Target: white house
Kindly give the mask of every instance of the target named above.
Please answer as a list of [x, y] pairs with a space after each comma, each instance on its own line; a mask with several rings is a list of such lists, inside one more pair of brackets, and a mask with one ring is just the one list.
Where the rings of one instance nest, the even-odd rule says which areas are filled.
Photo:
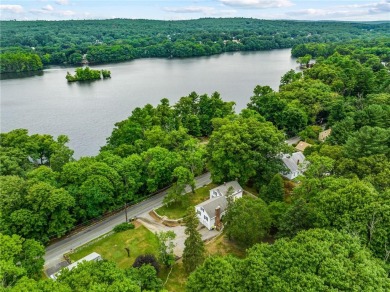
[[[67, 269], [70, 271], [75, 268], [81, 263], [85, 261], [98, 261], [102, 260], [102, 259], [101, 255], [95, 252], [92, 252], [92, 253], [73, 263], [68, 266], [67, 266], [62, 269]], [[60, 275], [61, 271], [60, 271], [50, 275], [50, 277], [51, 279], [56, 280], [59, 275]]]
[[281, 160], [283, 162], [287, 169], [287, 171], [280, 172], [282, 173], [280, 174], [290, 180], [294, 179], [305, 172], [307, 168], [308, 161], [306, 161], [305, 157], [302, 152], [296, 152], [291, 155], [289, 154], [282, 154]]
[[225, 214], [228, 204], [227, 198], [230, 197], [234, 200], [242, 197], [243, 191], [242, 187], [238, 183], [237, 181], [231, 181], [215, 188], [210, 190], [210, 197], [208, 200], [198, 204], [195, 208], [199, 221], [210, 230], [214, 228], [221, 228], [221, 217]]

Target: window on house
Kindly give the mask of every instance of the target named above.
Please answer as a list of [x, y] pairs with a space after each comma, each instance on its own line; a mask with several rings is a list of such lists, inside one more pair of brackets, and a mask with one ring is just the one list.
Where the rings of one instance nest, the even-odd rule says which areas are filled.
[[203, 213], [205, 211], [203, 207], [200, 208]]
[[204, 218], [207, 222], [208, 221], [208, 217], [205, 215], [204, 214]]
[[201, 213], [198, 209], [196, 213], [199, 215], [201, 215]]

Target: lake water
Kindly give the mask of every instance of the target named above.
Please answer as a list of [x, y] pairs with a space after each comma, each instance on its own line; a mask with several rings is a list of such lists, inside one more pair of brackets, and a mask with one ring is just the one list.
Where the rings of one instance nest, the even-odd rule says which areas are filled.
[[66, 134], [70, 139], [69, 146], [75, 150], [75, 157], [96, 155], [111, 133], [115, 123], [127, 118], [135, 107], [142, 107], [148, 103], [155, 105], [163, 98], [168, 98], [172, 105], [181, 97], [195, 91], [199, 94], [218, 92], [225, 101], [236, 101], [236, 112], [245, 108], [256, 85], [268, 85], [277, 90], [281, 76], [289, 70], [297, 67], [295, 60], [290, 55], [290, 49], [256, 52], [243, 52], [227, 53], [215, 56], [184, 59], [140, 59], [128, 62], [95, 66], [99, 69], [107, 69], [111, 71], [111, 79], [82, 83], [67, 83], [65, 77], [67, 71], [74, 73], [74, 68], [52, 68], [44, 70], [43, 74], [21, 78], [1, 80], [1, 133], [20, 128], [27, 128], [30, 134], [45, 133], [55, 136]]

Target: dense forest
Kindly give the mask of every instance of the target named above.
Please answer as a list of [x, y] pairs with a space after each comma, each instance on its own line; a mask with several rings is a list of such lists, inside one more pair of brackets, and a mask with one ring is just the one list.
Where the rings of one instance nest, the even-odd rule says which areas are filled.
[[[42, 69], [42, 65], [59, 64], [68, 64], [77, 65], [86, 60], [91, 64], [124, 61], [139, 58], [159, 57], [170, 58], [178, 58], [210, 55], [234, 51], [250, 51], [289, 48], [295, 45], [311, 42], [332, 42], [349, 41], [355, 39], [374, 39], [380, 36], [389, 35], [390, 23], [307, 22], [301, 21], [265, 20], [239, 18], [224, 18], [218, 19], [206, 18], [197, 20], [175, 21], [141, 20], [122, 19], [104, 20], [39, 21], [1, 21], [2, 35], [1, 42], [1, 72], [16, 72], [36, 70]], [[39, 64], [30, 66], [31, 55], [40, 60]]]
[[[7, 247], [0, 255], [3, 286], [15, 291], [73, 291], [77, 281], [78, 291], [103, 290], [112, 285], [112, 291], [160, 291], [163, 285], [154, 270], [129, 268], [123, 271], [110, 262], [89, 263], [64, 274], [55, 282], [39, 280], [45, 244], [51, 239], [65, 234], [76, 225], [115, 209], [127, 202], [136, 202], [146, 195], [171, 184], [186, 184], [208, 169], [215, 183], [237, 179], [241, 183], [259, 191], [259, 199], [241, 199], [233, 203], [224, 219], [229, 240], [248, 248], [245, 258], [211, 256], [194, 266], [186, 285], [187, 291], [347, 291], [390, 291], [390, 105], [389, 38], [383, 38], [371, 42], [365, 41], [338, 44], [314, 43], [293, 46], [292, 53], [297, 57], [311, 55], [314, 59], [312, 67], [301, 72], [289, 71], [281, 79], [278, 93], [265, 85], [256, 86], [247, 108], [238, 113], [234, 113], [234, 103], [224, 101], [217, 92], [209, 96], [192, 93], [172, 105], [165, 98], [156, 106], [148, 105], [134, 110], [128, 118], [116, 124], [111, 135], [98, 155], [74, 160], [66, 136], [29, 135], [27, 130], [20, 129], [1, 134], [0, 244]], [[298, 135], [313, 146], [303, 151], [311, 165], [296, 182], [283, 181], [279, 174], [283, 169], [278, 154], [295, 151], [284, 143], [286, 136]], [[318, 141], [318, 134], [325, 128], [332, 128], [331, 136], [324, 142]], [[275, 243], [261, 243], [265, 236], [270, 236]], [[250, 220], [245, 220], [247, 214], [253, 214]], [[200, 142], [206, 136], [208, 143]]]

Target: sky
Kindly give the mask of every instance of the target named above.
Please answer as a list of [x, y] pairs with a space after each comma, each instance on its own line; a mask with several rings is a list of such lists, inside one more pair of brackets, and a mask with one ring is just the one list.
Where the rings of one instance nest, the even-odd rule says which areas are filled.
[[0, 20], [56, 20], [79, 19], [107, 19], [111, 18], [152, 19], [173, 20], [194, 19], [208, 17], [246, 17], [262, 19], [320, 20], [363, 21], [390, 20], [390, 0], [340, 0], [336, 1], [332, 0], [319, 1], [315, 0], [200, 0], [172, 0], [168, 1], [160, 0], [149, 1], [123, 0], [100, 0], [96, 1], [86, 0], [0, 0]]

